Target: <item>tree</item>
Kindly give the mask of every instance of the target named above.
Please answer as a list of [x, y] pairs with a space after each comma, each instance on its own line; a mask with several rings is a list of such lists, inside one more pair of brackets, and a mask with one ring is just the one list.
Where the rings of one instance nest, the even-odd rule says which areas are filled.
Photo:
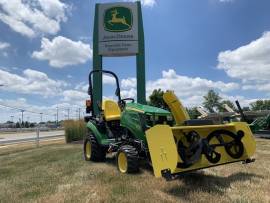
[[186, 108], [187, 111], [191, 119], [197, 119], [198, 117], [199, 115], [200, 117], [200, 113], [198, 112], [196, 107], [191, 107], [193, 108]]
[[270, 110], [270, 100], [257, 100], [257, 101], [250, 104], [251, 108], [251, 110], [255, 111], [260, 110]]
[[214, 108], [219, 108], [217, 109], [221, 108], [221, 99], [223, 99], [219, 96], [218, 92], [217, 94], [214, 90], [209, 90], [207, 94], [204, 97], [203, 95], [204, 100], [203, 105], [210, 113], [215, 113]]
[[250, 111], [250, 108], [247, 106], [241, 108], [243, 109], [241, 110], [246, 111]]
[[30, 123], [29, 127], [31, 128], [35, 127], [35, 124], [34, 123]]
[[164, 102], [163, 97], [164, 91], [163, 91], [160, 89], [154, 89], [152, 93], [149, 97], [150, 100], [149, 103], [151, 105], [159, 108], [168, 109], [168, 107], [166, 103]]
[[21, 126], [19, 122], [16, 122], [16, 128], [20, 128]]
[[30, 122], [26, 121], [24, 126], [25, 128], [29, 128], [29, 123]]

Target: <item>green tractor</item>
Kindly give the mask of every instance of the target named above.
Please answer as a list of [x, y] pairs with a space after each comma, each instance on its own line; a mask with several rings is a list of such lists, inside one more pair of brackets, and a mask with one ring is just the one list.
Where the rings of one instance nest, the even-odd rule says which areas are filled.
[[[103, 71], [92, 71], [89, 76], [89, 93], [91, 100], [87, 102], [86, 112], [93, 115], [86, 117], [88, 133], [84, 141], [84, 158], [88, 161], [95, 161], [97, 162], [105, 160], [106, 153], [117, 152], [116, 156], [117, 164], [119, 171], [123, 173], [129, 173], [139, 171], [139, 159], [149, 159], [149, 152], [146, 143], [145, 130], [153, 125], [166, 122], [171, 117], [171, 113], [169, 111], [151, 106], [135, 103], [133, 98], [126, 98], [122, 99], [120, 93], [120, 89], [118, 77], [112, 71], [101, 70]], [[93, 98], [92, 75], [98, 72], [109, 74], [115, 78], [116, 84], [116, 89], [115, 93], [118, 99], [118, 102], [110, 100], [106, 100], [102, 102], [97, 102], [100, 114], [94, 115], [93, 112]]]
[[[88, 132], [84, 140], [84, 157], [86, 161], [92, 161], [96, 162], [105, 161], [107, 153], [116, 152], [116, 163], [118, 168], [121, 173], [129, 173], [138, 172], [141, 160], [147, 161], [153, 168], [156, 177], [164, 177], [169, 180], [176, 176], [180, 173], [239, 161], [243, 161], [246, 163], [252, 162], [251, 156], [255, 153], [255, 141], [251, 132], [247, 124], [242, 122], [238, 122], [221, 125], [215, 125], [209, 120], [191, 120], [184, 107], [172, 91], [166, 92], [163, 97], [168, 106], [170, 111], [148, 105], [136, 103], [133, 98], [121, 98], [119, 82], [118, 78], [113, 72], [104, 70], [92, 70], [89, 75], [89, 88], [88, 92], [91, 100], [87, 100], [86, 105], [86, 112], [89, 116], [85, 117]], [[116, 79], [116, 95], [119, 101], [106, 100], [102, 102], [93, 100], [93, 93], [92, 76], [100, 73], [110, 74]], [[99, 113], [94, 113], [93, 107], [93, 103], [97, 103], [99, 109]]]

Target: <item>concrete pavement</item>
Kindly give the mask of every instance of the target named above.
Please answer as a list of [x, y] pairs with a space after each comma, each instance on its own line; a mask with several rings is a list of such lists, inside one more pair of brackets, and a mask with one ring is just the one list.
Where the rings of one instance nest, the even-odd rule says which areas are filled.
[[[25, 132], [21, 133], [12, 133], [0, 134], [0, 145], [4, 145], [9, 144], [22, 142], [31, 141], [35, 141], [37, 138], [37, 133], [35, 132]], [[64, 130], [59, 130], [55, 131], [41, 131], [39, 132], [39, 136], [40, 140], [49, 139], [54, 139], [60, 137], [64, 137]]]

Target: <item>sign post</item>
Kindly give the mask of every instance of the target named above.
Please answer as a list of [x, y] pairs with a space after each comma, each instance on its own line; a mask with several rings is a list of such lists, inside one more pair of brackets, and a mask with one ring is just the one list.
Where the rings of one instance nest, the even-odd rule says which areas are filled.
[[36, 139], [36, 147], [39, 147], [39, 143], [40, 139], [39, 141], [40, 137], [39, 139], [40, 129], [40, 125], [38, 125], [38, 127], [36, 129], [36, 136], [37, 134]]
[[[136, 56], [137, 72], [137, 101], [142, 104], [146, 104], [145, 93], [145, 66], [144, 43], [144, 36], [142, 18], [141, 6], [140, 2], [130, 3], [132, 2], [122, 2], [118, 3], [96, 4], [95, 11], [93, 46], [93, 70], [102, 70], [102, 57], [113, 57], [132, 56]], [[95, 73], [93, 77], [93, 96], [94, 101], [102, 101], [102, 73]], [[93, 103], [94, 107], [94, 114], [98, 114], [98, 105]]]

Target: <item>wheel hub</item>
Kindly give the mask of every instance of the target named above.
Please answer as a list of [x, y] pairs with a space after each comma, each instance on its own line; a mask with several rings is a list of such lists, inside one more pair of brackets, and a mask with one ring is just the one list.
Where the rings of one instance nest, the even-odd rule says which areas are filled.
[[92, 148], [91, 150], [91, 144], [89, 140], [86, 144], [86, 156], [89, 160], [91, 157], [91, 152]]
[[118, 156], [118, 165], [120, 172], [125, 173], [127, 172], [127, 158], [125, 153], [121, 152], [120, 152]]

